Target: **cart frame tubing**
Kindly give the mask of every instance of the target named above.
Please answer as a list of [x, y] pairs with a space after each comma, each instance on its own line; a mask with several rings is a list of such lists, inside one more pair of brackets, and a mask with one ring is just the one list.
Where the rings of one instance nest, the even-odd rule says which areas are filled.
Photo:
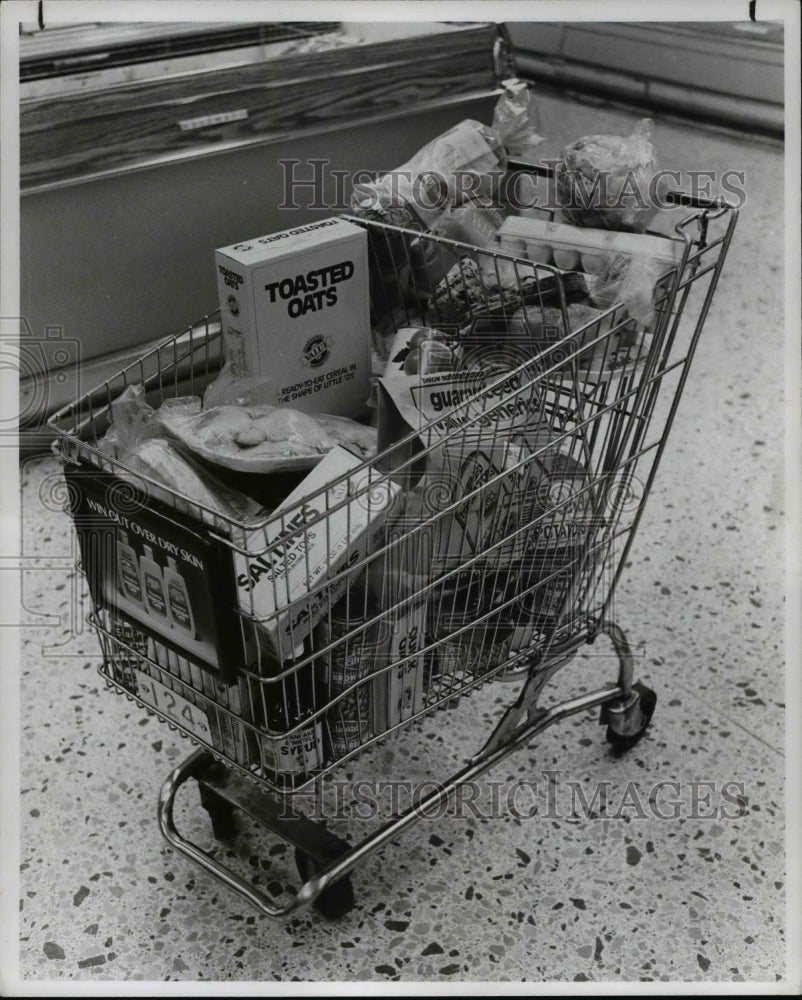
[[[660, 439], [643, 490], [643, 501], [639, 506], [619, 560], [614, 578], [605, 603], [603, 615], [607, 615], [645, 509], [645, 501], [649, 495], [661, 463], [661, 459], [685, 388], [691, 365], [722, 271], [738, 218], [739, 210], [722, 199], [711, 203], [676, 193], [672, 198], [676, 203], [703, 207], [702, 211], [679, 224], [676, 229], [681, 235], [693, 222], [698, 221], [700, 229], [699, 247], [691, 256], [691, 274], [685, 277], [684, 267], [680, 267], [674, 279], [672, 293], [669, 300], [673, 305], [666, 309], [665, 324], [673, 318], [672, 327], [663, 354], [667, 357], [677, 333], [691, 288], [695, 281], [709, 271], [712, 275], [692, 333], [685, 357], [679, 363], [682, 368]], [[652, 379], [644, 377], [640, 388], [644, 391], [650, 387], [652, 396], [648, 410], [650, 417], [659, 392], [659, 382], [673, 368], [668, 368]], [[712, 243], [707, 243], [708, 224], [729, 212], [729, 218], [725, 234]], [[633, 463], [639, 454], [650, 421], [646, 419], [633, 442], [626, 463]], [[698, 271], [702, 256], [716, 247], [720, 247], [717, 260], [700, 275]], [[682, 288], [682, 296], [678, 307], [674, 308], [675, 295]], [[686, 250], [685, 261], [689, 259], [690, 242]]]
[[[499, 739], [491, 738], [482, 750], [461, 770], [399, 815], [392, 818], [338, 859], [328, 864], [302, 885], [294, 898], [284, 905], [277, 905], [263, 893], [192, 841], [182, 836], [176, 826], [173, 813], [176, 794], [190, 778], [198, 777], [208, 756], [206, 750], [198, 749], [169, 775], [161, 788], [157, 816], [161, 833], [172, 847], [196, 863], [267, 916], [284, 917], [315, 902], [324, 891], [347, 875], [365, 859], [396, 838], [409, 827], [446, 803], [457, 789], [473, 781], [525, 745], [535, 736], [557, 722], [581, 712], [600, 707], [626, 703], [631, 689], [634, 666], [630, 648], [620, 628], [612, 623], [603, 623], [601, 630], [610, 635], [619, 657], [619, 681], [615, 685], [573, 698], [547, 709], [536, 708], [534, 703], [541, 686], [537, 684], [532, 704], [527, 704], [526, 688], [508, 714], [517, 708], [525, 720], [512, 727]], [[546, 664], [529, 676], [533, 679], [541, 673], [549, 676], [572, 659], [587, 638], [581, 637], [552, 652]], [[281, 836], [281, 819], [277, 818], [264, 824]]]

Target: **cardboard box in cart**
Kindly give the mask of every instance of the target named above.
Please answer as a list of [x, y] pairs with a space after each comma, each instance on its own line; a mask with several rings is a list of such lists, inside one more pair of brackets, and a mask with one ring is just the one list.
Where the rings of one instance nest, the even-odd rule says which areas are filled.
[[225, 357], [232, 376], [239, 378], [258, 376], [268, 379], [272, 394], [263, 401], [277, 405], [288, 405], [301, 410], [355, 416], [363, 410], [369, 393], [370, 337], [367, 231], [341, 218], [333, 218], [249, 240], [217, 250], [215, 256]]
[[255, 620], [257, 633], [249, 636], [247, 626], [245, 638], [266, 645], [267, 651], [280, 661], [293, 658], [299, 645], [342, 595], [352, 581], [346, 573], [378, 543], [390, 503], [398, 488], [371, 467], [359, 471], [362, 461], [340, 445], [329, 452], [279, 507], [264, 529], [253, 531], [243, 552], [235, 552], [235, 569], [240, 607]]

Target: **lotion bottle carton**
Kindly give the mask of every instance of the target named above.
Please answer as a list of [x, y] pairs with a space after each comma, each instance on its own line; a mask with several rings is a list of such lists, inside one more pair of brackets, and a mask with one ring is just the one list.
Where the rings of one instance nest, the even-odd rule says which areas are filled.
[[117, 548], [118, 578], [118, 587], [126, 599], [142, 609], [144, 604], [142, 580], [139, 562], [135, 552], [128, 542], [128, 536], [126, 532], [121, 532]]
[[187, 635], [194, 639], [196, 635], [195, 622], [190, 600], [185, 581], [177, 570], [175, 559], [171, 555], [168, 559], [168, 566], [163, 570], [163, 575], [170, 618], [174, 629]]
[[166, 596], [164, 578], [161, 569], [153, 558], [152, 548], [146, 544], [140, 563], [145, 603], [149, 613], [169, 627], [171, 622], [170, 611]]

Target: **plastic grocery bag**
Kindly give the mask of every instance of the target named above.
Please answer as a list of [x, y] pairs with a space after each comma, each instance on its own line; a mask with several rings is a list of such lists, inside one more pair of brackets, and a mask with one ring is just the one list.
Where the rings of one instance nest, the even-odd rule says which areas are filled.
[[591, 302], [598, 308], [607, 309], [616, 304], [624, 305], [629, 316], [635, 320], [639, 330], [648, 330], [654, 324], [656, 305], [666, 292], [661, 292], [661, 280], [668, 272], [665, 263], [647, 254], [612, 253], [604, 254], [602, 266], [597, 274], [587, 276], [588, 289]]
[[497, 103], [494, 113], [492, 127], [501, 138], [509, 156], [530, 160], [535, 159], [537, 148], [545, 139], [539, 134], [540, 126], [539, 117], [532, 93], [527, 82], [514, 78], [502, 81], [503, 92]]

